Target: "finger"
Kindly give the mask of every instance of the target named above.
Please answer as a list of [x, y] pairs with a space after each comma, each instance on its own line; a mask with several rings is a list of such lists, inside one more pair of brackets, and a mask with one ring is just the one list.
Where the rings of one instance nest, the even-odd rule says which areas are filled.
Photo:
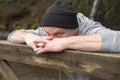
[[39, 43], [44, 42], [41, 40], [35, 40], [34, 43], [38, 44]]
[[45, 45], [45, 43], [36, 43], [34, 44], [38, 47], [44, 47]]
[[38, 54], [42, 54], [47, 52], [49, 51], [45, 48], [41, 48], [37, 53]]
[[37, 54], [39, 54], [39, 51], [43, 48], [41, 47], [37, 48], [35, 50], [36, 55]]
[[33, 44], [32, 46], [31, 44], [31, 47], [34, 51], [34, 53], [37, 48], [37, 46]]
[[41, 36], [41, 39], [44, 40], [52, 40], [53, 38], [53, 36]]
[[35, 40], [34, 43], [42, 43], [40, 42], [46, 43], [50, 40], [54, 39], [53, 38], [52, 36], [41, 36], [41, 39], [39, 40]]
[[36, 44], [41, 43], [47, 44], [46, 43], [49, 41], [45, 40], [41, 40], [39, 41], [37, 40], [33, 42]]
[[53, 36], [48, 36], [44, 38], [47, 40], [52, 40], [53, 38]]

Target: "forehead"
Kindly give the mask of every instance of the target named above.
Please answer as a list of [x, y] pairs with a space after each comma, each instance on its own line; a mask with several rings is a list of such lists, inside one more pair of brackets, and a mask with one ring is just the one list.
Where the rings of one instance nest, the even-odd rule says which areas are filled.
[[67, 29], [55, 27], [43, 27], [43, 29], [47, 32], [52, 32], [65, 31], [69, 29]]

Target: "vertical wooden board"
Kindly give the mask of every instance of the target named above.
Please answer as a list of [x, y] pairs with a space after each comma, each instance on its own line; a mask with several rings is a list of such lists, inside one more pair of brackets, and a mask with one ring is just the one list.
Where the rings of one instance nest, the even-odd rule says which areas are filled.
[[0, 80], [4, 80], [4, 79], [1, 73], [0, 74]]
[[14, 71], [13, 70], [6, 61], [2, 60], [0, 60], [0, 72], [4, 78], [6, 80], [21, 80], [19, 79], [18, 78]]

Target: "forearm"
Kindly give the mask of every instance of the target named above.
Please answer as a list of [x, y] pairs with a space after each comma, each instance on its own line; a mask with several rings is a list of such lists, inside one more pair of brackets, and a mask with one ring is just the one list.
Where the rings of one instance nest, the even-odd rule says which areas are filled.
[[14, 43], [25, 43], [24, 37], [25, 39], [26, 34], [28, 34], [28, 32], [26, 32], [23, 30], [17, 30], [15, 31], [8, 36], [8, 41], [10, 41]]
[[77, 36], [69, 37], [65, 40], [67, 41], [66, 47], [67, 49], [71, 49], [83, 51], [99, 51], [101, 47], [102, 42], [101, 37], [101, 36], [98, 32], [97, 34], [87, 35], [81, 36]]

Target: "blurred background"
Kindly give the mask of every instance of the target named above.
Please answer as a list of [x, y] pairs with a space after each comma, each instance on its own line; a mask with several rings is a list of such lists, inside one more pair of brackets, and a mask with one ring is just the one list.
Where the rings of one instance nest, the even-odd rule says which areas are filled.
[[[54, 0], [0, 0], [0, 30], [5, 31], [9, 31], [9, 32], [16, 29], [20, 29], [22, 28], [27, 29], [32, 28], [36, 29], [37, 27], [41, 25], [41, 19], [45, 11], [48, 7], [48, 6], [52, 4]], [[95, 21], [99, 21], [100, 22], [105, 26], [112, 29], [120, 30], [120, 0], [66, 0], [75, 10], [82, 13], [86, 16], [90, 18], [93, 17]], [[95, 5], [95, 6], [92, 5], [96, 4]]]

